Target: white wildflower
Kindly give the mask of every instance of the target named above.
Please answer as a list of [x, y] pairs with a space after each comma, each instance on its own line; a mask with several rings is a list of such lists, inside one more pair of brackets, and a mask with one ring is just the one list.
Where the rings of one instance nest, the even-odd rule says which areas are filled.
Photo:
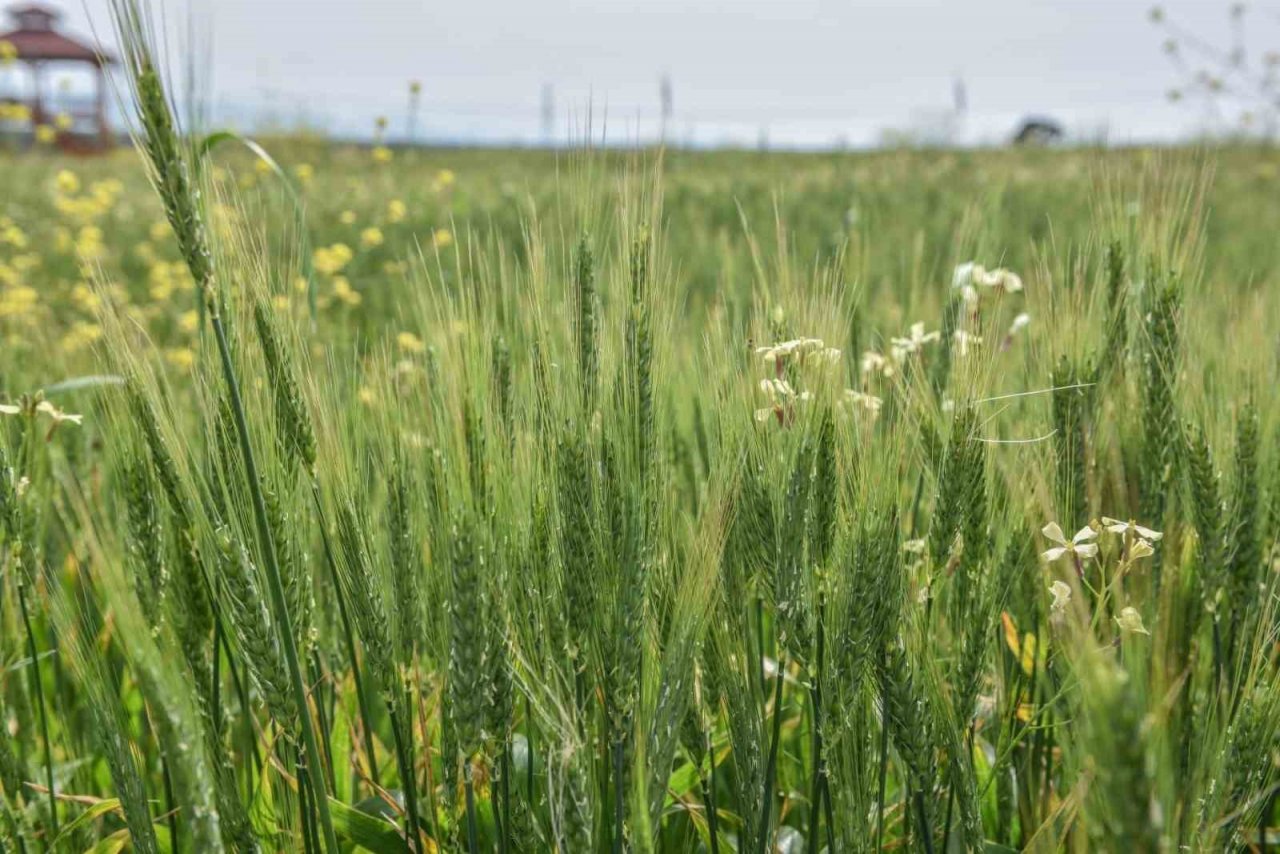
[[81, 425], [83, 420], [83, 416], [78, 414], [72, 414], [66, 413], [59, 409], [51, 402], [43, 399], [36, 407], [35, 411], [42, 414], [46, 415], [53, 420], [55, 424], [59, 424], [65, 421], [77, 425]]
[[1132, 561], [1152, 556], [1155, 550], [1149, 541], [1142, 539], [1138, 539], [1133, 544], [1128, 553], [1127, 560]]
[[1042, 533], [1045, 537], [1056, 545], [1042, 553], [1042, 558], [1048, 562], [1053, 562], [1069, 554], [1077, 558], [1082, 557], [1086, 558], [1096, 556], [1099, 546], [1091, 541], [1097, 538], [1097, 532], [1087, 525], [1081, 529], [1068, 541], [1059, 525], [1055, 522], [1050, 522], [1042, 528]]
[[45, 415], [52, 420], [55, 428], [64, 421], [77, 425], [82, 424], [83, 415], [66, 413], [58, 408], [51, 401], [40, 399], [37, 394], [35, 405], [31, 405], [32, 399], [25, 396], [20, 404], [0, 404], [0, 415], [9, 415], [13, 416], [27, 414], [33, 417], [37, 414]]
[[1116, 621], [1121, 631], [1126, 634], [1138, 634], [1149, 635], [1150, 633], [1145, 627], [1141, 616], [1137, 609], [1131, 606], [1125, 606], [1121, 611]]
[[975, 285], [1009, 293], [1023, 290], [1023, 283], [1020, 277], [1015, 273], [1006, 269], [1000, 268], [988, 271], [977, 267], [974, 272], [973, 281]]
[[766, 364], [776, 365], [792, 356], [799, 362], [804, 362], [809, 355], [832, 364], [837, 362], [841, 354], [839, 349], [826, 347], [823, 339], [811, 338], [800, 338], [755, 349]]
[[972, 262], [966, 262], [955, 267], [952, 280], [952, 289], [961, 290], [976, 286], [1010, 293], [1023, 290], [1023, 282], [1017, 274], [1004, 268], [989, 270], [983, 266]]
[[868, 350], [863, 353], [860, 362], [860, 370], [862, 374], [879, 373], [886, 377], [892, 376], [894, 372], [894, 363], [882, 354], [876, 351]]
[[1164, 536], [1161, 532], [1139, 525], [1133, 520], [1124, 521], [1102, 516], [1101, 521], [1106, 531], [1123, 536], [1135, 536], [1149, 542], [1159, 541]]
[[967, 332], [963, 330], [956, 330], [954, 334], [954, 339], [958, 356], [962, 358], [967, 356], [970, 348], [982, 343], [982, 337]]
[[754, 414], [755, 420], [762, 423], [768, 420], [772, 416], [776, 416], [780, 422], [785, 422], [788, 410], [796, 403], [810, 400], [812, 396], [810, 392], [804, 391], [797, 393], [790, 383], [781, 378], [767, 378], [760, 381], [759, 388], [770, 400], [771, 406], [756, 410]]
[[1071, 587], [1061, 580], [1055, 580], [1048, 588], [1053, 600], [1050, 607], [1052, 613], [1058, 614], [1064, 613], [1069, 604], [1072, 593]]
[[971, 261], [959, 264], [954, 269], [952, 281], [952, 288], [957, 289], [963, 289], [972, 285], [975, 279], [975, 275], [985, 275], [985, 269]]
[[902, 362], [910, 355], [921, 351], [925, 344], [936, 342], [940, 340], [941, 335], [939, 331], [926, 332], [924, 322], [916, 322], [910, 327], [907, 337], [891, 337], [891, 354], [896, 362]]
[[843, 403], [852, 409], [861, 409], [869, 413], [874, 417], [879, 414], [883, 404], [882, 398], [852, 389], [847, 389], [844, 393]]

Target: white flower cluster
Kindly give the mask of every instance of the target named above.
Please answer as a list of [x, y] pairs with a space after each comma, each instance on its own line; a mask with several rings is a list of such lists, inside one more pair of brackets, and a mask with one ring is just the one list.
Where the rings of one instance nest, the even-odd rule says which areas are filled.
[[788, 413], [797, 402], [803, 402], [811, 399], [811, 393], [807, 391], [797, 392], [786, 379], [776, 378], [767, 378], [760, 381], [759, 387], [769, 400], [771, 405], [755, 410], [755, 418], [757, 422], [765, 422], [771, 417], [777, 417], [780, 423], [785, 423]]
[[852, 412], [865, 412], [873, 419], [878, 416], [883, 405], [883, 400], [877, 396], [852, 389], [846, 389], [840, 403]]
[[983, 266], [972, 262], [966, 262], [957, 266], [953, 272], [952, 287], [961, 290], [968, 288], [984, 288], [1005, 293], [1021, 292], [1024, 286], [1022, 280], [1018, 274], [1003, 268], [988, 270]]
[[812, 338], [799, 338], [793, 340], [756, 348], [756, 354], [760, 356], [766, 364], [777, 367], [790, 358], [801, 364], [813, 361], [829, 364], [837, 363], [842, 353], [838, 348], [827, 347], [822, 339]]
[[[1042, 535], [1054, 545], [1042, 553], [1042, 559], [1052, 563], [1070, 555], [1080, 573], [1082, 559], [1097, 557], [1099, 550], [1097, 541], [1100, 531], [1087, 524], [1068, 540], [1060, 526], [1055, 522], [1049, 522], [1042, 530]], [[1154, 543], [1162, 539], [1162, 533], [1138, 524], [1133, 520], [1124, 521], [1103, 516], [1098, 523], [1101, 530], [1121, 538], [1123, 545], [1121, 556], [1122, 569], [1135, 561], [1154, 555]], [[1072, 589], [1065, 581], [1055, 580], [1047, 588], [1051, 596], [1050, 613], [1056, 620], [1062, 617], [1071, 601]], [[1133, 606], [1123, 607], [1114, 621], [1123, 634], [1150, 634], [1143, 624], [1141, 613]]]

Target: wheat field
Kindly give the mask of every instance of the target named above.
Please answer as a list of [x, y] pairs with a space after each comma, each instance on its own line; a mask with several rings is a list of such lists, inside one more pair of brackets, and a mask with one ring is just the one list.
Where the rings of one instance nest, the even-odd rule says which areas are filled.
[[845, 154], [628, 150], [583, 145], [573, 152], [364, 149], [300, 135], [254, 141], [188, 127], [157, 64], [149, 12], [135, 0], [112, 0], [138, 123], [135, 149], [75, 162], [49, 151], [0, 153], [0, 826], [5, 851], [733, 852], [1266, 850], [1273, 843], [1280, 722], [1276, 597], [1280, 534], [1280, 410], [1275, 399], [1280, 308], [1280, 151], [1243, 144], [1214, 149], [911, 151]]

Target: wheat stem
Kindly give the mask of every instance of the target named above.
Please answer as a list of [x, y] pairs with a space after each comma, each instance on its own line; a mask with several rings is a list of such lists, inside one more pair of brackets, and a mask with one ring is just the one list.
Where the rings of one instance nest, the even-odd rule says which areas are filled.
[[220, 315], [214, 312], [210, 318], [215, 334], [225, 381], [227, 385], [253, 507], [256, 527], [265, 566], [271, 604], [282, 640], [295, 702], [299, 715], [306, 754], [306, 767], [311, 788], [315, 792], [318, 812], [327, 850], [335, 854], [339, 851], [328, 804], [328, 796], [306, 690], [299, 665], [294, 634], [267, 517], [267, 511], [250, 439], [238, 382], [224, 325]]
[[352, 676], [357, 696], [357, 703], [361, 718], [361, 729], [369, 770], [370, 779], [376, 787], [379, 778], [373, 739], [372, 719], [362, 677], [362, 672], [356, 650], [353, 631], [347, 610], [325, 515], [321, 501], [318, 483], [312, 480], [312, 497], [318, 518], [323, 550], [339, 612], [339, 620], [343, 630], [345, 647], [352, 669]]

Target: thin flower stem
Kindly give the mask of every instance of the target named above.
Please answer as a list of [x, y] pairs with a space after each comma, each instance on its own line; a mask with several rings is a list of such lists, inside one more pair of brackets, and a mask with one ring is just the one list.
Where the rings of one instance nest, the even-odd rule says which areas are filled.
[[811, 760], [813, 764], [810, 793], [811, 801], [810, 806], [808, 839], [816, 843], [820, 835], [822, 790], [825, 777], [823, 759], [822, 704], [821, 684], [824, 654], [824, 606], [820, 601], [819, 605], [816, 644], [816, 661], [817, 667], [810, 689], [810, 697], [812, 720], [812, 753]]
[[57, 803], [54, 785], [52, 753], [45, 696], [41, 679], [38, 652], [30, 616], [30, 611], [26, 592], [27, 582], [21, 579], [17, 585], [31, 668], [31, 685], [36, 697], [42, 737], [47, 789], [52, 833], [56, 837], [59, 830], [57, 811]]
[[[881, 854], [883, 842], [884, 807], [885, 803], [887, 780], [888, 750], [888, 717], [882, 706], [881, 715], [881, 735], [879, 749], [879, 766], [878, 789], [876, 803], [876, 817], [875, 848], [876, 854]], [[882, 672], [884, 662], [887, 661], [887, 656], [882, 652]]]
[[302, 678], [292, 626], [268, 521], [265, 502], [250, 439], [239, 386], [224, 326], [219, 312], [210, 312], [210, 319], [215, 333], [224, 376], [228, 389], [247, 480], [252, 500], [257, 531], [264, 562], [272, 608], [278, 625], [299, 717], [306, 753], [306, 768], [323, 830], [326, 850], [335, 854], [339, 851], [330, 813], [320, 753], [309, 708], [307, 692]]
[[755, 606], [755, 622], [758, 650], [759, 672], [762, 692], [766, 699], [768, 695], [768, 690], [766, 686], [767, 680], [765, 672], [765, 660], [766, 652], [764, 634], [764, 619], [763, 615], [764, 607], [763, 596], [757, 595]]
[[719, 854], [718, 821], [718, 812], [716, 804], [716, 764], [713, 741], [708, 733], [705, 737], [708, 756], [710, 764], [708, 779], [704, 782], [707, 807], [708, 827], [710, 838], [710, 854]]
[[527, 805], [532, 805], [534, 796], [533, 727], [533, 720], [531, 710], [531, 700], [526, 693], [525, 700], [526, 744], [526, 791]]
[[785, 670], [787, 663], [787, 653], [784, 647], [779, 653], [775, 678], [776, 682], [774, 694], [772, 731], [761, 803], [761, 819], [757, 850], [758, 854], [764, 854], [768, 849], [768, 841], [771, 837], [772, 824], [773, 792], [781, 730], [783, 685], [785, 681]]

